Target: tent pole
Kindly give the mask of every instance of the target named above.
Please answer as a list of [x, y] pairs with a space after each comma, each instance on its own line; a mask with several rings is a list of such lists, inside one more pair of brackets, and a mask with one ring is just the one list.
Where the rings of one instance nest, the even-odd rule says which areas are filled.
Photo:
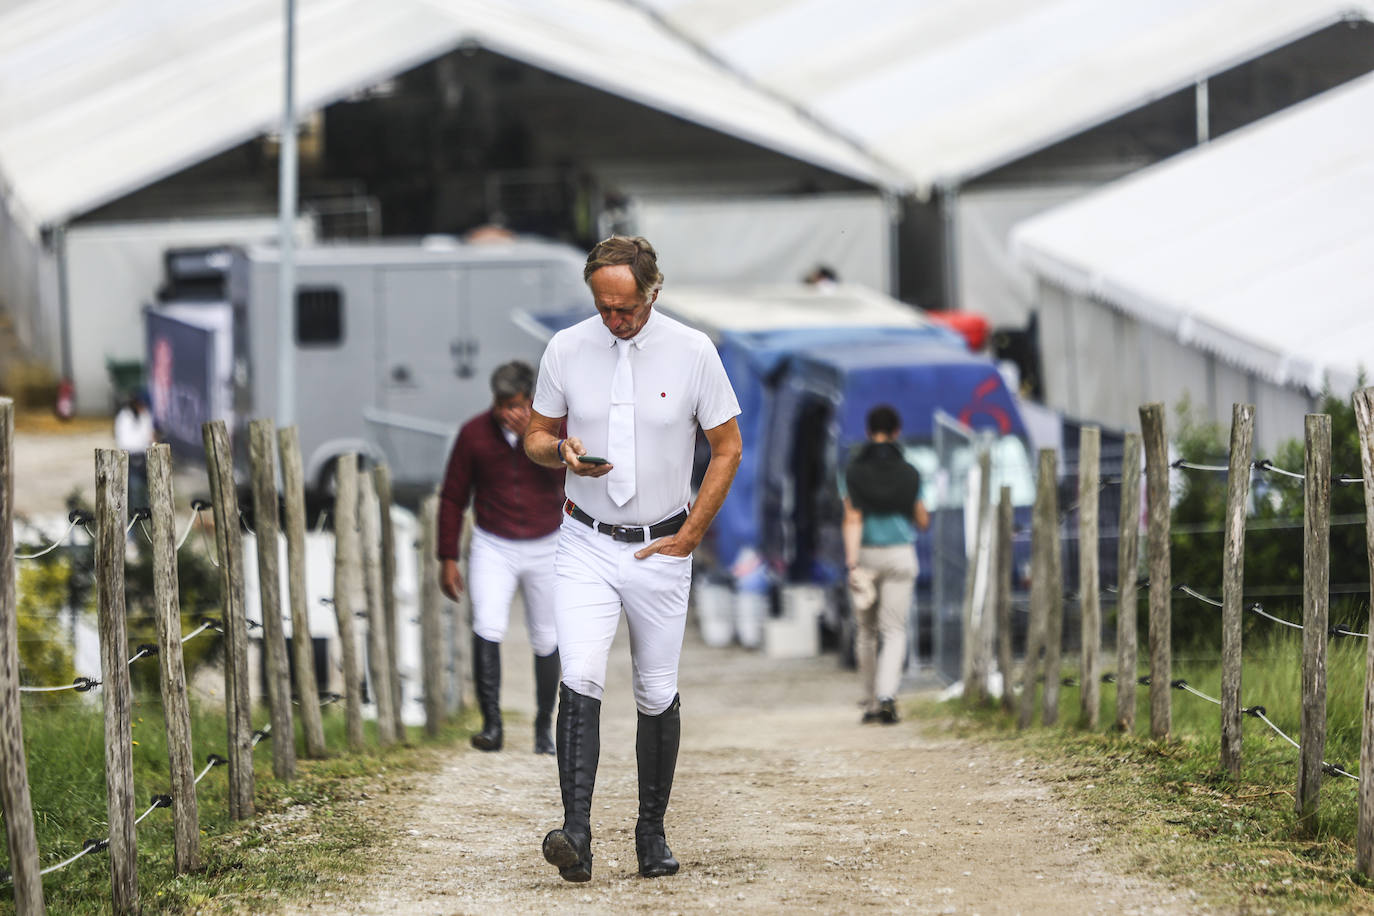
[[277, 310], [277, 404], [275, 420], [278, 425], [290, 425], [294, 420], [295, 394], [294, 352], [295, 280], [294, 224], [296, 219], [298, 174], [294, 74], [295, 0], [284, 0], [284, 93], [279, 152], [279, 256]]

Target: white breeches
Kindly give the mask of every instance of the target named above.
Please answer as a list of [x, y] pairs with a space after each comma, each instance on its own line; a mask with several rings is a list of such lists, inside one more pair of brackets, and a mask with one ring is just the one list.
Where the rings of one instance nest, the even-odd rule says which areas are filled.
[[538, 539], [514, 540], [499, 537], [474, 526], [471, 540], [468, 573], [474, 632], [487, 641], [502, 643], [508, 626], [511, 601], [518, 586], [522, 590], [529, 638], [534, 654], [545, 657], [559, 647], [554, 621], [555, 561], [559, 539], [557, 531]]
[[638, 711], [655, 716], [668, 709], [677, 693], [677, 674], [685, 628], [691, 579], [692, 559], [655, 554], [641, 561], [633, 556], [645, 543], [621, 543], [567, 516], [562, 522], [556, 563], [557, 587], [555, 610], [563, 683], [578, 693], [598, 699], [602, 697], [609, 654], [623, 608], [629, 631], [635, 700]]

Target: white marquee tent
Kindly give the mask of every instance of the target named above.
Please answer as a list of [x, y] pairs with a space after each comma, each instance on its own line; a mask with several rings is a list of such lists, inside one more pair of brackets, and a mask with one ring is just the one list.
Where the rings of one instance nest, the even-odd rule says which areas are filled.
[[1228, 422], [1233, 401], [1256, 403], [1261, 443], [1301, 435], [1303, 414], [1327, 382], [1338, 396], [1348, 394], [1362, 369], [1374, 366], [1374, 119], [1374, 76], [1366, 76], [1020, 225], [1012, 234], [1015, 254], [1038, 278], [1044, 368], [1050, 404], [1085, 417], [1134, 426], [1138, 404], [1156, 400], [1171, 403], [1185, 391], [1217, 421]]

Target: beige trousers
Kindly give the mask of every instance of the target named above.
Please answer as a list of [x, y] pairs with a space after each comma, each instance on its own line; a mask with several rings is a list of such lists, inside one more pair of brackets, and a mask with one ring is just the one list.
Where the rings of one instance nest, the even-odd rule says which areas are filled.
[[914, 545], [907, 544], [883, 547], [861, 547], [857, 564], [874, 576], [877, 597], [864, 608], [854, 603], [857, 628], [855, 650], [865, 709], [876, 712], [878, 699], [893, 698], [898, 688], [907, 651], [908, 623], [918, 569]]

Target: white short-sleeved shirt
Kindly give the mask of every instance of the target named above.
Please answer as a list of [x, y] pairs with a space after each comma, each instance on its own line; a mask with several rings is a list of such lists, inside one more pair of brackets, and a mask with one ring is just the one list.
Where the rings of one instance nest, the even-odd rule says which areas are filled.
[[[740, 414], [738, 403], [715, 347], [704, 334], [654, 310], [632, 342], [630, 354], [635, 396], [636, 494], [623, 506], [616, 506], [607, 493], [607, 477], [587, 478], [568, 473], [565, 486], [567, 497], [597, 520], [614, 524], [650, 525], [670, 516], [689, 501], [697, 428], [712, 429]], [[606, 457], [611, 383], [617, 361], [616, 337], [606, 328], [598, 314], [554, 335], [542, 357], [533, 405], [535, 411], [548, 418], [567, 417], [568, 436], [580, 438], [588, 454]]]

